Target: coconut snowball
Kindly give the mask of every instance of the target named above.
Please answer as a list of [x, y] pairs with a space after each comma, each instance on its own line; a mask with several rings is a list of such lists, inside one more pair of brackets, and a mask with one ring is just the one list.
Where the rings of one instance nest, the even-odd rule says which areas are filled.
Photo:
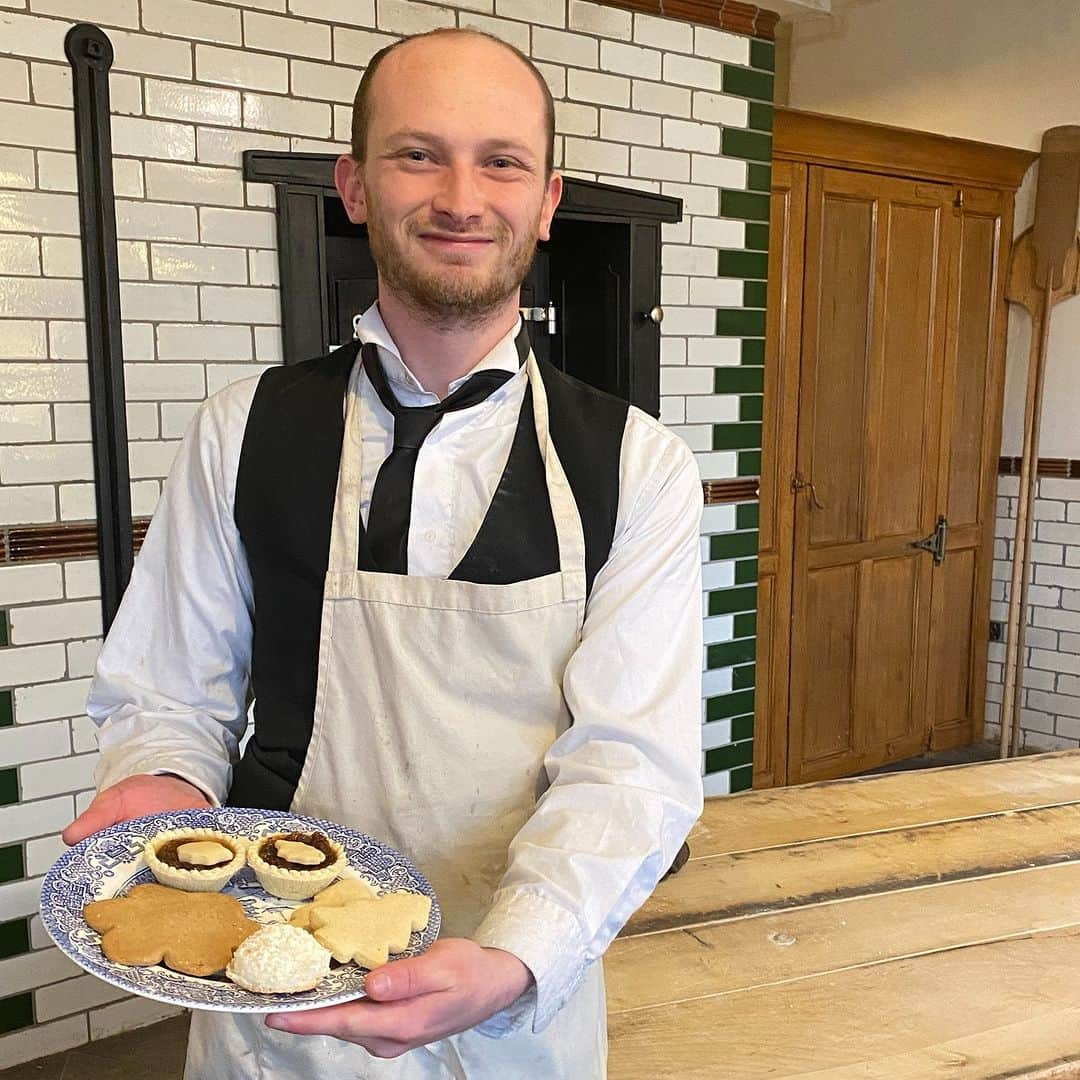
[[264, 927], [247, 938], [236, 950], [226, 970], [227, 977], [247, 990], [260, 993], [284, 993], [314, 989], [329, 971], [331, 953], [314, 939], [307, 931], [288, 924], [272, 924]]

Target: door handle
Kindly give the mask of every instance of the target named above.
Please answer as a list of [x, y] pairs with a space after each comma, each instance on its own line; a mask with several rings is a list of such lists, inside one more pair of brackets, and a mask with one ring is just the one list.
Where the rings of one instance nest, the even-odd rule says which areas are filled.
[[910, 547], [929, 552], [933, 557], [935, 567], [940, 565], [945, 561], [948, 530], [949, 526], [945, 516], [939, 516], [934, 532], [922, 540], [911, 542]]
[[800, 490], [808, 489], [809, 491], [813, 507], [819, 510], [826, 510], [825, 506], [820, 500], [817, 493], [815, 484], [811, 481], [806, 480], [798, 472], [793, 476], [791, 486], [793, 492], [797, 494]]

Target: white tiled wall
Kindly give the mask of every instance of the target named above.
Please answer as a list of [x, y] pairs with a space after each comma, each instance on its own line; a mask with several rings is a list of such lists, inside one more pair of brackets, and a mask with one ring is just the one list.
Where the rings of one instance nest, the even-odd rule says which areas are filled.
[[[557, 160], [572, 175], [676, 195], [685, 200], [685, 220], [664, 230], [662, 416], [696, 450], [706, 480], [735, 475], [736, 453], [711, 451], [712, 424], [739, 418], [737, 398], [713, 395], [713, 367], [739, 362], [739, 341], [714, 337], [716, 307], [741, 305], [741, 282], [716, 279], [717, 249], [743, 247], [744, 224], [720, 218], [719, 187], [744, 188], [747, 164], [718, 156], [722, 126], [747, 126], [747, 102], [721, 93], [721, 62], [748, 64], [749, 39], [575, 0], [465, 0], [440, 5], [404, 0], [278, 0], [0, 0], [0, 262], [0, 525], [82, 521], [94, 515], [70, 75], [62, 40], [72, 21], [97, 21], [108, 33], [116, 50], [111, 85], [133, 512], [150, 515], [183, 431], [199, 401], [228, 382], [282, 361], [272, 189], [241, 179], [243, 149], [346, 151], [351, 98], [365, 62], [396, 35], [457, 23], [501, 35], [535, 57], [557, 100]], [[24, 844], [25, 878], [0, 885], [0, 925], [31, 916], [31, 953], [0, 960], [0, 998], [32, 991], [37, 1025], [0, 1037], [0, 1068], [161, 1017], [169, 1008], [127, 999], [77, 971], [52, 948], [34, 914], [41, 875], [60, 849], [57, 833], [89, 800], [95, 756], [93, 732], [81, 710], [101, 635], [96, 563], [84, 561], [0, 566], [0, 607], [10, 611], [10, 645], [0, 649], [0, 687], [14, 687], [15, 726], [0, 729], [0, 769], [17, 771], [19, 802], [0, 807], [0, 845]], [[734, 508], [714, 507], [706, 513], [704, 552], [708, 535], [734, 528]], [[706, 563], [706, 589], [731, 585], [733, 563]], [[729, 640], [731, 616], [706, 619], [707, 641]], [[730, 671], [706, 672], [706, 696], [726, 692]], [[709, 748], [729, 741], [728, 720], [706, 725]], [[710, 794], [726, 791], [727, 775], [710, 778]]]

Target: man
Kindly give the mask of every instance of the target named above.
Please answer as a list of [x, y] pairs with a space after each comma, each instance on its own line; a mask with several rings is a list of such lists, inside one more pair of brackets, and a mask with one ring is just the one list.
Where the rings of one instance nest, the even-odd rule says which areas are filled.
[[[534, 362], [518, 314], [519, 288], [539, 239], [547, 239], [562, 185], [552, 167], [553, 103], [539, 72], [515, 49], [474, 31], [439, 31], [394, 44], [373, 59], [356, 94], [352, 154], [338, 160], [335, 180], [351, 220], [366, 223], [379, 274], [378, 303], [358, 320], [356, 341], [327, 356], [228, 387], [205, 404], [185, 439], [97, 668], [88, 710], [101, 727], [100, 794], [64, 835], [68, 842], [135, 815], [223, 802], [284, 808], [340, 821], [397, 845], [432, 881], [443, 905], [443, 936], [423, 957], [390, 963], [367, 978], [368, 999], [321, 1010], [257, 1017], [196, 1012], [189, 1049], [188, 1077], [592, 1078], [605, 1075], [605, 1012], [599, 956], [669, 865], [700, 809], [700, 480], [687, 447], [641, 412]], [[237, 764], [250, 681], [256, 714], [254, 734]]]

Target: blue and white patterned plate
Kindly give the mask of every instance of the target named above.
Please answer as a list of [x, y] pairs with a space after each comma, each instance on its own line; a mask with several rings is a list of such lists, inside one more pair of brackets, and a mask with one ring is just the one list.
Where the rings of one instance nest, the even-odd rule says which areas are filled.
[[[200, 979], [159, 966], [137, 967], [115, 963], [102, 954], [99, 934], [88, 926], [81, 913], [89, 902], [125, 894], [132, 886], [155, 881], [141, 855], [147, 840], [161, 831], [184, 828], [211, 828], [248, 841], [273, 832], [319, 830], [344, 847], [350, 873], [385, 891], [410, 890], [432, 897], [432, 912], [425, 930], [413, 933], [405, 956], [420, 955], [437, 939], [440, 926], [440, 909], [429, 882], [404, 856], [386, 844], [332, 822], [279, 811], [224, 807], [160, 813], [115, 825], [89, 837], [62, 855], [47, 873], [41, 891], [41, 913], [45, 927], [60, 949], [79, 966], [105, 981], [139, 995], [188, 1008], [235, 1012], [297, 1011], [336, 1004], [362, 997], [365, 969], [349, 964], [334, 968], [315, 990], [289, 994], [261, 994], [248, 991], [220, 976]], [[251, 919], [263, 923], [282, 922], [299, 902], [275, 898], [263, 890], [247, 866], [222, 891], [239, 899]]]

